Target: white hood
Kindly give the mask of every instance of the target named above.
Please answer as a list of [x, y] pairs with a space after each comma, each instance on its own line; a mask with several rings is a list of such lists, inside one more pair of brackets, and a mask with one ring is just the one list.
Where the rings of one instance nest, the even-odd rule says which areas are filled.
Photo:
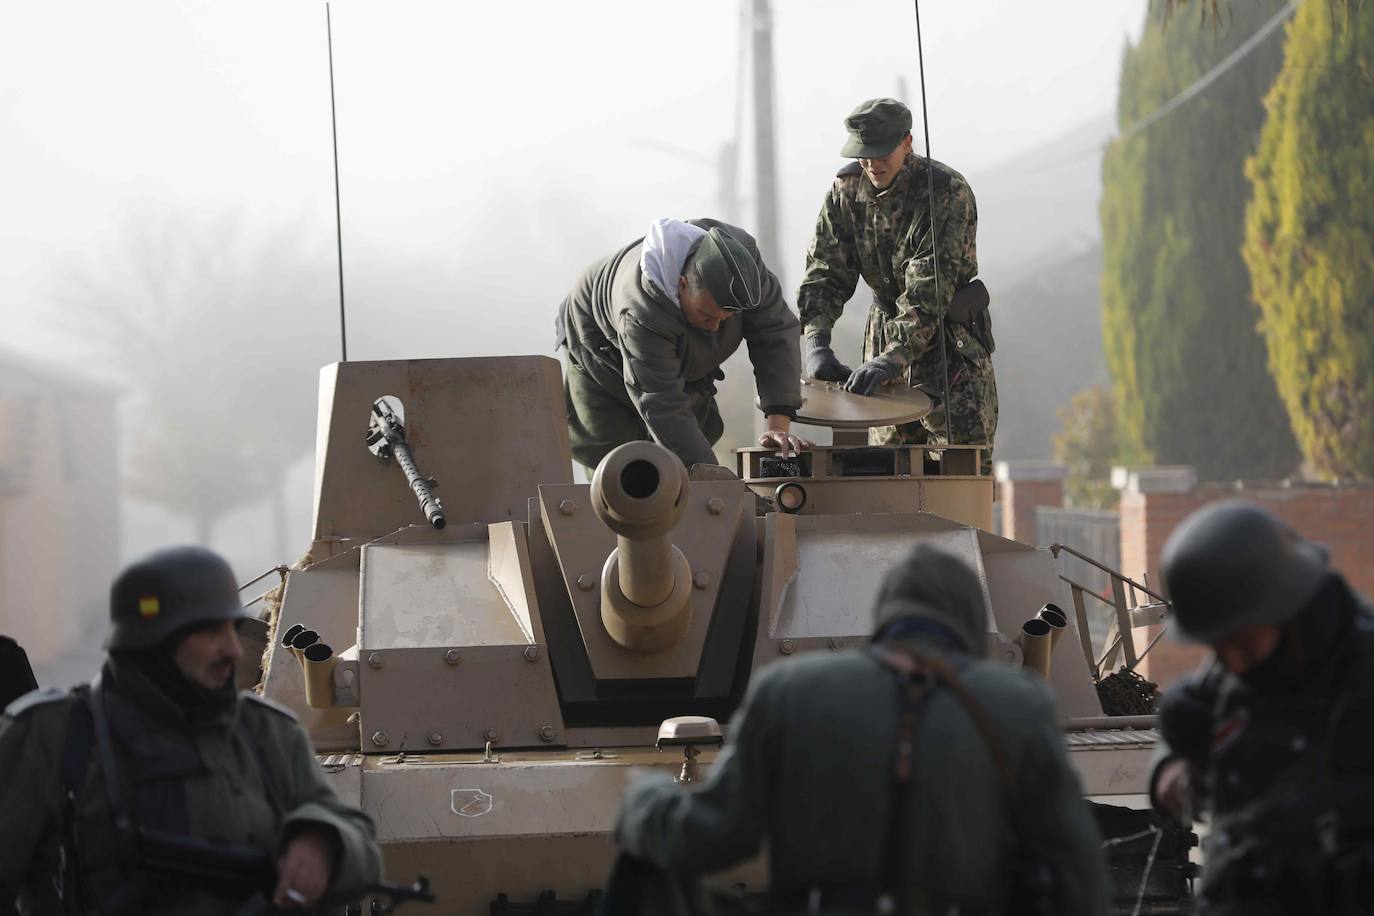
[[707, 234], [706, 230], [674, 218], [661, 218], [652, 222], [643, 242], [640, 266], [643, 273], [657, 288], [675, 304], [679, 304], [678, 293], [678, 281], [689, 252], [694, 244]]

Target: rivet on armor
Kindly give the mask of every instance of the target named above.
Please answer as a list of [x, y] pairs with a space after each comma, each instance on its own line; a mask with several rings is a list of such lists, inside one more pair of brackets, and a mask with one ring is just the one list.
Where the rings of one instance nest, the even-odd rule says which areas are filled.
[[712, 575], [708, 572], [703, 571], [695, 574], [693, 578], [693, 583], [694, 587], [700, 590], [704, 590], [710, 586], [712, 582]]
[[495, 728], [489, 728], [485, 730], [484, 735], [485, 740], [491, 742], [496, 742], [499, 738], [499, 734]]
[[576, 510], [576, 503], [571, 499], [564, 499], [559, 504], [559, 512], [565, 516], [570, 516], [574, 514]]
[[780, 652], [785, 655], [794, 653], [795, 647], [791, 639], [783, 639], [780, 645]]
[[596, 586], [596, 578], [585, 573], [578, 576], [576, 583], [579, 588], [584, 591], [589, 591]]
[[719, 515], [725, 510], [725, 503], [723, 499], [719, 497], [712, 497], [707, 503], [708, 511], [712, 514]]
[[444, 737], [441, 732], [435, 731], [430, 731], [427, 736], [428, 743], [434, 746], [438, 746], [443, 743]]
[[538, 660], [540, 654], [538, 646], [534, 645], [529, 645], [523, 650], [523, 655], [526, 660], [530, 662], [534, 662]]
[[544, 725], [539, 730], [539, 736], [542, 742], [552, 742], [555, 738], [555, 731], [552, 725]]
[[458, 649], [450, 649], [446, 651], [444, 658], [446, 662], [451, 665], [458, 665], [461, 663], [462, 657]]
[[377, 731], [370, 737], [373, 744], [379, 747], [386, 747], [389, 743], [389, 736], [383, 731]]
[[369, 654], [368, 659], [368, 664], [375, 669], [379, 669], [383, 667], [383, 658], [381, 654], [382, 653], [374, 652]]

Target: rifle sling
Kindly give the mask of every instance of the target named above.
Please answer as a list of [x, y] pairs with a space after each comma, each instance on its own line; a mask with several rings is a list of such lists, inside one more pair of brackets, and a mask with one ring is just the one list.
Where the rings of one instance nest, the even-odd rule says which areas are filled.
[[86, 777], [93, 738], [92, 714], [86, 697], [87, 687], [78, 687], [72, 693], [73, 700], [60, 767], [60, 773], [64, 790], [62, 835], [60, 858], [61, 873], [57, 892], [65, 907], [70, 902], [76, 912], [87, 912], [90, 907], [80, 856], [80, 841], [76, 802]]
[[882, 645], [874, 647], [875, 655], [885, 666], [907, 678], [927, 673], [948, 690], [970, 717], [987, 747], [1004, 788], [1011, 789], [1014, 783], [1014, 776], [997, 730], [988, 713], [957, 676], [954, 666], [940, 657], [926, 654], [909, 646]]
[[[63, 843], [78, 912], [93, 911], [111, 916], [138, 912], [147, 894], [156, 889], [157, 882], [150, 880], [149, 872], [178, 875], [237, 885], [248, 883], [259, 885], [273, 875], [275, 867], [269, 854], [254, 849], [217, 846], [186, 837], [142, 829], [135, 822], [130, 812], [121, 766], [105, 710], [102, 679], [99, 673], [88, 687], [74, 689], [72, 710], [61, 762], [61, 776], [67, 794]], [[99, 903], [91, 902], [81, 870], [76, 804], [88, 770], [93, 738], [100, 761], [106, 796], [121, 842], [121, 866], [131, 874], [127, 882], [111, 898]], [[251, 734], [245, 738], [259, 766], [269, 804], [281, 815], [282, 805], [261, 744]], [[261, 895], [255, 894], [244, 905], [250, 908]]]

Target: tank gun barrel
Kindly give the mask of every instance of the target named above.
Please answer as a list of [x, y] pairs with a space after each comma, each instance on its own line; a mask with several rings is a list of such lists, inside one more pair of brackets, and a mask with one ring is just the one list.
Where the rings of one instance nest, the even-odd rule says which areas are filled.
[[670, 535], [686, 508], [691, 485], [684, 465], [672, 452], [652, 442], [630, 442], [610, 452], [597, 467], [590, 487], [594, 513], [617, 535], [617, 545], [606, 561], [601, 578], [601, 618], [608, 633], [618, 644], [633, 651], [653, 654], [668, 648], [684, 634], [691, 620], [691, 570], [684, 555], [672, 544]]

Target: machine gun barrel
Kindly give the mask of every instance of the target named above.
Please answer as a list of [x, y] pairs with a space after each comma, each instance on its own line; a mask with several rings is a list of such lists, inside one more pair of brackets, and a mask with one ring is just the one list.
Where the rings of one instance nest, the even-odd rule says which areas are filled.
[[367, 435], [368, 448], [383, 464], [388, 463], [394, 457], [402, 470], [429, 524], [439, 531], [445, 527], [446, 520], [441, 502], [432, 492], [437, 486], [437, 482], [421, 473], [406, 439], [404, 423], [384, 398], [379, 398], [373, 404], [372, 415]]
[[429, 479], [423, 476], [416, 465], [409, 447], [403, 439], [392, 444], [393, 453], [419, 503], [421, 509], [429, 523], [436, 529], [443, 529], [447, 523], [440, 501], [433, 494]]

